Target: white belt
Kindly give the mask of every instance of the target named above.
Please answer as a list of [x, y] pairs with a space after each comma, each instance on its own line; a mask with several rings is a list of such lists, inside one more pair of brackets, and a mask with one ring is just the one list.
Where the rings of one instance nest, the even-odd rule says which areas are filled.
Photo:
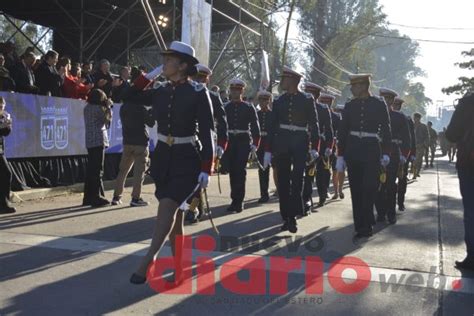
[[266, 136], [269, 134], [267, 132], [263, 131], [259, 134], [262, 136]]
[[183, 144], [191, 144], [195, 145], [196, 143], [197, 137], [195, 136], [181, 137], [177, 137], [170, 135], [167, 136], [159, 133], [158, 132], [157, 137], [158, 141], [164, 142], [170, 146], [172, 145]]
[[302, 131], [306, 132], [308, 131], [307, 127], [302, 127], [293, 125], [281, 124], [280, 123], [280, 128], [291, 131]]
[[392, 139], [392, 143], [398, 144], [398, 145], [402, 144], [402, 140], [396, 139]]
[[239, 130], [233, 129], [235, 130], [228, 130], [228, 134], [236, 135], [241, 134], [247, 134], [250, 132], [247, 130]]
[[379, 133], [372, 133], [360, 131], [350, 131], [350, 135], [355, 136], [361, 138], [375, 138], [379, 140], [380, 142], [380, 138], [378, 134]]

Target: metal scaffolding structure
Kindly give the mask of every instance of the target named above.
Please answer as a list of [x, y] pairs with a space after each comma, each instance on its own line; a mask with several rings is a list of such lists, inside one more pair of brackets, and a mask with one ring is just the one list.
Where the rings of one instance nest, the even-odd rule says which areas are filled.
[[[157, 51], [167, 48], [165, 44], [178, 39], [181, 32], [181, 25], [183, 0], [154, 1], [151, 3], [147, 0], [69, 0], [65, 1], [53, 0], [1, 0], [0, 12], [6, 20], [15, 25], [15, 32], [21, 33], [40, 53], [44, 53], [36, 41], [32, 40], [21, 30], [26, 21], [45, 26], [48, 31], [41, 35], [40, 40], [49, 32], [53, 31], [53, 48], [77, 61], [97, 60], [107, 58], [114, 64], [129, 64], [133, 61], [138, 60], [150, 66], [156, 62], [153, 58]], [[242, 3], [251, 3], [243, 0], [238, 4], [230, 0], [206, 0], [212, 7], [212, 34], [227, 32], [227, 39], [222, 43], [211, 42], [210, 52], [217, 57], [209, 62], [214, 70], [226, 54], [233, 54], [237, 52], [245, 56], [244, 62], [234, 66], [234, 70], [221, 76], [219, 80], [225, 80], [237, 70], [244, 67], [250, 78], [256, 79], [258, 72], [251, 67], [251, 59], [260, 56], [263, 49], [269, 49], [273, 43], [266, 43], [264, 39], [272, 32], [270, 26], [244, 8]], [[158, 16], [166, 16], [170, 21], [166, 28], [157, 24]], [[237, 38], [239, 43], [238, 47], [228, 48], [229, 43]], [[24, 21], [22, 26], [17, 27], [12, 18]], [[259, 38], [249, 45], [248, 37]], [[261, 1], [262, 7], [268, 6], [267, 1]]]

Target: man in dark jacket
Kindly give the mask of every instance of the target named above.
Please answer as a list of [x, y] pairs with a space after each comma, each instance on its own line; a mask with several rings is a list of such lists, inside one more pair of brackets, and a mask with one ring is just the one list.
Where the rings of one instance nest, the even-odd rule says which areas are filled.
[[45, 54], [43, 61], [38, 68], [35, 73], [36, 84], [39, 89], [39, 94], [43, 95], [47, 95], [59, 97], [61, 96], [61, 87], [63, 82], [63, 78], [65, 73], [65, 69], [63, 66], [58, 72], [56, 69], [56, 65], [58, 61], [58, 52], [51, 50]]
[[101, 60], [99, 64], [99, 68], [97, 70], [93, 75], [94, 82], [94, 86], [99, 88], [105, 92], [108, 97], [110, 97], [112, 93], [112, 88], [113, 78], [110, 72], [110, 63], [108, 60], [104, 59], [102, 60]]
[[3, 54], [0, 53], [0, 91], [14, 91], [15, 89], [15, 83], [13, 79], [11, 78], [9, 70], [4, 66], [5, 62], [5, 58]]
[[39, 90], [35, 83], [35, 77], [33, 72], [32, 67], [36, 60], [36, 56], [32, 52], [28, 52], [23, 55], [20, 62], [15, 65], [12, 69], [12, 77], [16, 84], [16, 92], [34, 94], [38, 94]]
[[122, 203], [121, 198], [123, 191], [126, 178], [132, 167], [134, 168], [133, 174], [134, 178], [133, 183], [132, 200], [129, 206], [147, 206], [148, 202], [144, 201], [141, 197], [141, 190], [148, 161], [149, 153], [148, 145], [149, 139], [149, 135], [146, 126], [153, 127], [155, 123], [151, 111], [142, 106], [126, 102], [120, 108], [120, 117], [122, 125], [123, 145], [123, 150], [120, 165], [120, 169], [116, 181], [116, 185], [112, 205], [118, 205]]
[[5, 111], [5, 101], [3, 97], [0, 97], [0, 214], [7, 214], [16, 212], [15, 208], [14, 208], [9, 205], [9, 201], [11, 182], [12, 174], [5, 156], [4, 147], [4, 137], [9, 135], [11, 131], [12, 125], [12, 120], [10, 114]]
[[467, 251], [467, 257], [462, 261], [456, 261], [456, 268], [474, 270], [474, 194], [473, 196], [474, 188], [474, 93], [463, 97], [459, 102], [446, 131], [446, 138], [451, 142], [456, 142], [458, 151], [456, 166], [460, 183], [460, 188], [464, 209], [464, 220], [465, 240]]

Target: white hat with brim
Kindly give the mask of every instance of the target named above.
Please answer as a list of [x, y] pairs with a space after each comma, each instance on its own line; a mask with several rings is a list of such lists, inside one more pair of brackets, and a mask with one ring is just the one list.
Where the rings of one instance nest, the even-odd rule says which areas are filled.
[[166, 51], [161, 52], [161, 55], [177, 55], [184, 58], [185, 60], [189, 61], [194, 65], [198, 64], [199, 62], [195, 56], [195, 51], [193, 47], [183, 42], [177, 41], [173, 41]]

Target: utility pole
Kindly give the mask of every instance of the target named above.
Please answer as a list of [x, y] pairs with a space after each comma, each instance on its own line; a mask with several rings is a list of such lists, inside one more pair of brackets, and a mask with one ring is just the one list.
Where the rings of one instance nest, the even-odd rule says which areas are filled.
[[294, 9], [295, 4], [295, 0], [292, 0], [290, 7], [290, 10], [286, 27], [286, 29], [283, 47], [282, 61], [282, 65], [284, 66], [286, 62], [286, 56], [287, 42], [289, 30], [290, 25], [292, 16]]

